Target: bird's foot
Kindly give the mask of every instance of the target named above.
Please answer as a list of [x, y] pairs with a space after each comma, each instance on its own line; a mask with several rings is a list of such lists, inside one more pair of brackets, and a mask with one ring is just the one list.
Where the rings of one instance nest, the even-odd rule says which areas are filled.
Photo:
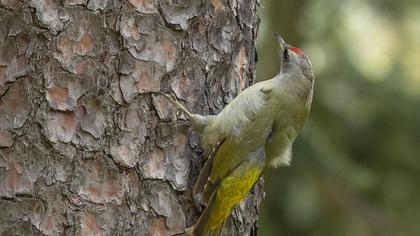
[[189, 119], [191, 116], [191, 115], [189, 111], [179, 102], [177, 97], [176, 96], [173, 92], [170, 92], [166, 93], [162, 93], [163, 97], [164, 96], [172, 103], [176, 106], [176, 110], [175, 115], [177, 119], [179, 118], [182, 113], [184, 113]]

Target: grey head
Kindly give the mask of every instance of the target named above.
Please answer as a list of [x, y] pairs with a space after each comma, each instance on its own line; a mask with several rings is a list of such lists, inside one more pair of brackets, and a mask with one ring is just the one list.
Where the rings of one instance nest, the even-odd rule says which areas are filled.
[[302, 50], [287, 43], [284, 40], [278, 33], [274, 33], [274, 35], [277, 39], [280, 47], [279, 53], [280, 65], [279, 75], [287, 73], [296, 73], [299, 75], [303, 75], [307, 80], [314, 81], [314, 74], [312, 69], [312, 65], [309, 59]]

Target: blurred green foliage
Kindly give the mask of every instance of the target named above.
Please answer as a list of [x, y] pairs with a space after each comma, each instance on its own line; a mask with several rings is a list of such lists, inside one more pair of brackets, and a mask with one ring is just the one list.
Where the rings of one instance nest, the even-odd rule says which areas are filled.
[[388, 235], [420, 235], [420, 0], [372, 0], [368, 1], [356, 0], [291, 0], [287, 1], [271, 0], [262, 0], [260, 12], [261, 24], [257, 48], [259, 54], [257, 72], [258, 80], [269, 79], [277, 72], [277, 45], [272, 32], [279, 32], [287, 42], [304, 50], [311, 59], [316, 76], [315, 94], [310, 117], [303, 131], [295, 143], [292, 165], [286, 168], [270, 169], [265, 172], [266, 197], [260, 219], [260, 233], [264, 236], [336, 235], [353, 236]]

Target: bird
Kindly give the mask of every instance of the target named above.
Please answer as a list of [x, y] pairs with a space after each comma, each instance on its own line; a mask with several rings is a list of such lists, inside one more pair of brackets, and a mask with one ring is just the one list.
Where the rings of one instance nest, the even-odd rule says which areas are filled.
[[237, 204], [244, 199], [259, 179], [266, 168], [287, 166], [291, 163], [292, 145], [307, 119], [309, 115], [314, 91], [314, 75], [311, 62], [306, 54], [299, 48], [289, 45], [279, 34], [275, 33], [280, 48], [278, 54], [280, 67], [277, 74], [271, 79], [255, 83], [244, 90], [234, 99], [217, 115], [203, 115], [190, 113], [178, 100], [175, 94], [171, 93], [164, 94], [176, 107], [182, 113], [190, 120], [193, 126], [201, 135], [203, 150], [210, 150], [205, 162], [195, 183], [192, 193], [194, 199], [204, 206], [202, 213], [194, 225], [186, 230], [187, 235], [200, 236], [216, 236], [221, 235], [224, 224]]

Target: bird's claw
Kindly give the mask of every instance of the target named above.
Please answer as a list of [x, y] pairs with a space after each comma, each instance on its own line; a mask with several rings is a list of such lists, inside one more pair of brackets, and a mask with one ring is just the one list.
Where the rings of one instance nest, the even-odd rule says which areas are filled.
[[171, 91], [170, 92], [164, 93], [161, 94], [164, 96], [176, 106], [175, 116], [177, 120], [178, 119], [186, 109], [184, 107], [178, 100], [177, 96]]
[[162, 93], [162, 95], [169, 99], [171, 101], [175, 103], [178, 103], [178, 100], [175, 94], [171, 91], [170, 92], [164, 93]]

